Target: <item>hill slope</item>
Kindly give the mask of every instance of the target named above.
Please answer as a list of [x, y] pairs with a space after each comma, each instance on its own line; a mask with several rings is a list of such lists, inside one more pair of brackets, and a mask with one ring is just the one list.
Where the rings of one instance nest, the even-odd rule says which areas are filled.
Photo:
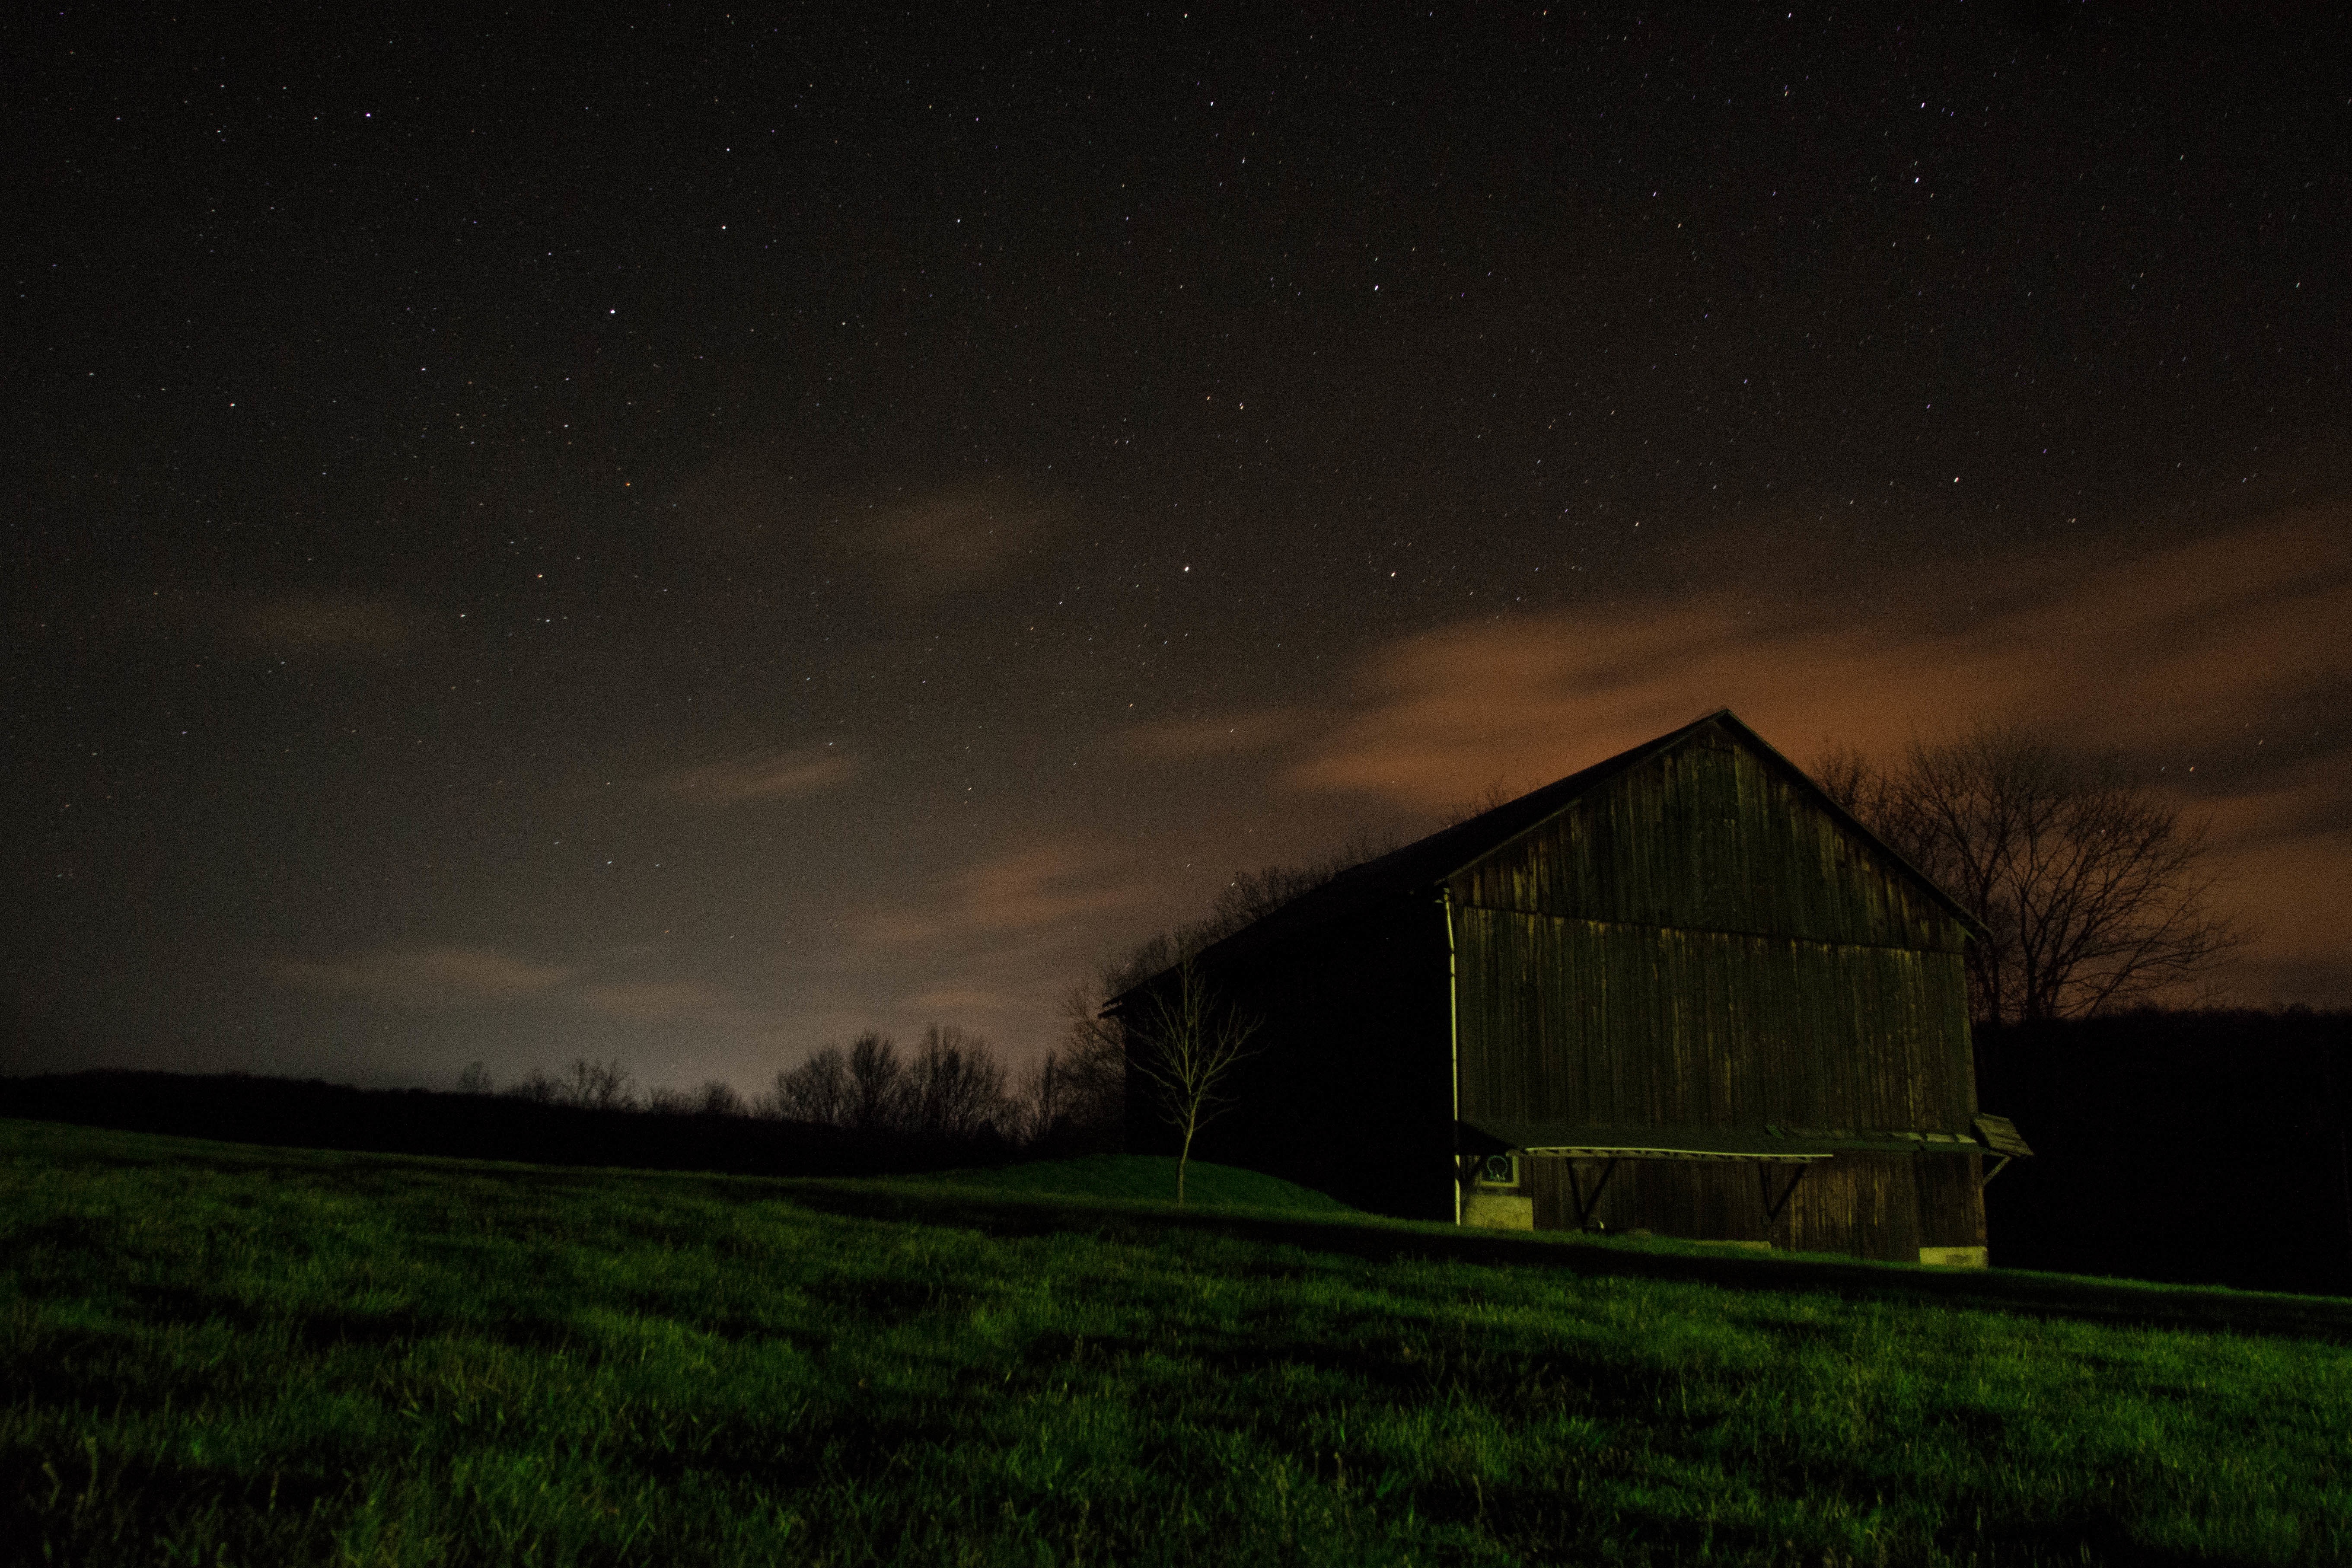
[[[2343, 1303], [1796, 1261], [1494, 1237], [1351, 1217], [1186, 1211], [1127, 1199], [1003, 1194], [951, 1184], [782, 1181], [304, 1152], [1, 1122], [0, 1539], [29, 1561], [1096, 1562], [2332, 1563], [2352, 1549], [2352, 1498], [2341, 1439], [2352, 1402], [2352, 1327]], [[2131, 1299], [2237, 1325], [2222, 1332], [2085, 1321]]]
[[[1065, 1160], [1034, 1162], [891, 1179], [994, 1193], [1173, 1202], [1177, 1161], [1166, 1156], [1101, 1154]], [[1196, 1160], [1189, 1163], [1186, 1178], [1188, 1205], [1210, 1208], [1247, 1208], [1333, 1215], [1354, 1215], [1358, 1212], [1324, 1194], [1260, 1173]]]

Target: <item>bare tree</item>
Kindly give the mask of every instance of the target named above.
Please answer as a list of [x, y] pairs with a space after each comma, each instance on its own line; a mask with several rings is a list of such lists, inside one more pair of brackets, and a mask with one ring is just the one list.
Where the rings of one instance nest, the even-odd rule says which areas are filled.
[[1508, 787], [1506, 775], [1497, 773], [1475, 795], [1449, 808], [1441, 814], [1441, 827], [1451, 827], [1473, 819], [1515, 800], [1519, 796]]
[[631, 1077], [617, 1059], [603, 1062], [576, 1058], [565, 1079], [561, 1080], [559, 1098], [562, 1102], [578, 1108], [595, 1110], [633, 1110], [638, 1101]]
[[748, 1108], [741, 1095], [724, 1080], [709, 1079], [694, 1093], [693, 1113], [707, 1116], [740, 1117], [748, 1114]]
[[1065, 1130], [1070, 1125], [1072, 1107], [1071, 1079], [1057, 1050], [1050, 1050], [1023, 1075], [1011, 1100], [1012, 1131], [1021, 1142], [1034, 1145]]
[[545, 1105], [560, 1102], [564, 1098], [565, 1085], [535, 1066], [521, 1079], [503, 1091], [509, 1097], [530, 1103]]
[[909, 1131], [937, 1139], [969, 1140], [1009, 1119], [1010, 1107], [1005, 1091], [1005, 1074], [986, 1041], [954, 1026], [929, 1025], [923, 1042], [908, 1067], [906, 1088], [906, 1121]]
[[495, 1081], [482, 1061], [478, 1059], [469, 1063], [458, 1077], [456, 1093], [488, 1096], [495, 1092]]
[[827, 1045], [803, 1060], [799, 1067], [778, 1073], [772, 1093], [765, 1099], [762, 1111], [786, 1120], [837, 1126], [849, 1125], [856, 1097], [845, 1052], [838, 1045]]
[[1061, 1116], [1080, 1142], [1116, 1150], [1123, 1135], [1127, 1106], [1126, 1046], [1118, 1025], [1100, 1016], [1109, 1000], [1130, 984], [1118, 966], [1106, 964], [1090, 982], [1079, 982], [1067, 987], [1061, 1001], [1062, 1037], [1055, 1055]]
[[1055, 1069], [1066, 1078], [1069, 1123], [1087, 1140], [1115, 1147], [1125, 1125], [1128, 1090], [1127, 1054], [1121, 1028], [1099, 1016], [1108, 1001], [1190, 962], [1204, 950], [1351, 870], [1398, 848], [1396, 837], [1360, 831], [1325, 857], [1301, 866], [1269, 865], [1255, 871], [1237, 870], [1215, 897], [1204, 919], [1146, 937], [1123, 954], [1100, 964], [1093, 977], [1066, 988], [1060, 1007], [1064, 1031]]
[[1852, 748], [1832, 747], [1815, 770], [1823, 790], [1970, 910], [1990, 933], [1969, 946], [1970, 1011], [1979, 1022], [1999, 1024], [2109, 1012], [2200, 976], [2251, 940], [2251, 932], [2208, 903], [2220, 876], [2208, 868], [2210, 818], [2184, 824], [2175, 807], [2122, 777], [2116, 763], [2079, 762], [2014, 720], [1984, 720], [1931, 743], [1915, 737], [1893, 768], [1884, 770]]
[[897, 1055], [894, 1041], [887, 1036], [867, 1029], [852, 1041], [847, 1058], [849, 1095], [845, 1125], [861, 1131], [897, 1131], [905, 1125], [908, 1096], [905, 1070]]
[[646, 1102], [647, 1109], [661, 1115], [739, 1116], [748, 1113], [742, 1097], [723, 1080], [709, 1079], [695, 1089], [681, 1089], [664, 1087], [650, 1090]]
[[1189, 956], [1179, 965], [1172, 982], [1164, 981], [1145, 993], [1141, 1016], [1132, 1027], [1129, 1068], [1140, 1079], [1155, 1110], [1181, 1136], [1176, 1201], [1184, 1202], [1185, 1176], [1192, 1146], [1200, 1129], [1232, 1105], [1230, 1079], [1235, 1067], [1251, 1053], [1247, 1046], [1259, 1025], [1216, 1001], [1196, 963]]

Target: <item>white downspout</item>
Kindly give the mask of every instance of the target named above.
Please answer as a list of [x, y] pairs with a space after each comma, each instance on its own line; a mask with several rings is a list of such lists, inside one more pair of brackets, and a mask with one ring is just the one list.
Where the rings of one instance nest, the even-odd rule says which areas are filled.
[[1452, 1099], [1453, 1139], [1455, 1146], [1453, 1160], [1453, 1196], [1455, 1225], [1462, 1225], [1464, 1205], [1459, 1130], [1460, 1096], [1458, 1032], [1458, 967], [1449, 880], [1441, 894], [1448, 944], [1450, 1084]]

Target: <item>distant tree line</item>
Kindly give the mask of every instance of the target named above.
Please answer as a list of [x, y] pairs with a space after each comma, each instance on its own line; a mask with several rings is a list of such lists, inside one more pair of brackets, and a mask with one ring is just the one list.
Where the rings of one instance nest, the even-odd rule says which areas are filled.
[[1118, 1148], [1124, 1067], [1113, 1054], [1058, 1049], [1024, 1073], [1010, 1072], [984, 1038], [951, 1025], [931, 1025], [910, 1053], [877, 1030], [818, 1049], [752, 1098], [715, 1079], [691, 1089], [642, 1087], [620, 1059], [575, 1058], [560, 1075], [537, 1067], [502, 1088], [479, 1060], [462, 1070], [454, 1091], [384, 1089], [234, 1073], [200, 1075], [107, 1069], [0, 1079], [0, 1114], [158, 1133], [290, 1146], [556, 1163], [800, 1175], [921, 1172]]
[[751, 1119], [834, 1129], [864, 1140], [1019, 1151], [1045, 1146], [1070, 1152], [1116, 1146], [1118, 1083], [1103, 1051], [1059, 1047], [1016, 1079], [985, 1039], [955, 1025], [928, 1025], [919, 1047], [903, 1056], [890, 1035], [867, 1029], [845, 1046], [827, 1043], [794, 1067], [778, 1072], [771, 1088], [749, 1100], [724, 1080], [709, 1079], [692, 1090], [661, 1088], [642, 1091], [620, 1060], [575, 1059], [560, 1076], [536, 1067], [501, 1090], [483, 1063], [472, 1062], [458, 1077], [458, 1093], [583, 1110], [683, 1117]]

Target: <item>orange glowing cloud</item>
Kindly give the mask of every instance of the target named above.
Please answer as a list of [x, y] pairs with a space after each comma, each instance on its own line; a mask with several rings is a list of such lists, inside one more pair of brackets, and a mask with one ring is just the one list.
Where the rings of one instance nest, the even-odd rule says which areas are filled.
[[1855, 597], [1874, 609], [1824, 607], [1787, 583], [1701, 592], [1666, 602], [1454, 626], [1384, 649], [1374, 659], [1375, 702], [1310, 742], [1283, 773], [1295, 789], [1358, 791], [1414, 806], [1439, 806], [1497, 771], [1526, 781], [1552, 779], [1718, 706], [1729, 706], [1801, 760], [1826, 736], [1887, 752], [1916, 732], [1994, 710], [2020, 711], [2083, 744], [2142, 752], [2171, 749], [2187, 758], [2252, 713], [2289, 708], [2346, 673], [2344, 626], [2352, 626], [2352, 528], [2343, 517], [2303, 515], [2133, 553], [2086, 552], [2021, 569], [1932, 567]]

